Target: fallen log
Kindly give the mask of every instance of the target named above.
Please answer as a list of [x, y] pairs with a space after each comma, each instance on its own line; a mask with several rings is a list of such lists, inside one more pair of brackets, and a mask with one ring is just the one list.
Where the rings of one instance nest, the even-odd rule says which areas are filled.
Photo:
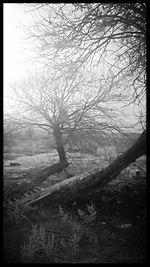
[[12, 183], [9, 189], [10, 191], [10, 193], [13, 198], [16, 196], [18, 197], [27, 192], [32, 190], [36, 187], [41, 185], [41, 183], [51, 175], [58, 173], [65, 169], [68, 165], [68, 163], [66, 164], [57, 163], [53, 165], [44, 169], [39, 171], [40, 170], [33, 171], [30, 173], [29, 174], [29, 178], [30, 180], [26, 182], [23, 182], [19, 184], [15, 182]]
[[22, 200], [22, 203], [31, 204], [43, 202], [49, 203], [57, 203], [55, 202], [63, 203], [72, 201], [77, 199], [82, 196], [82, 197], [86, 196], [95, 190], [99, 187], [103, 187], [120, 174], [120, 172], [132, 163], [138, 158], [146, 154], [146, 132], [144, 131], [137, 140], [133, 146], [132, 146], [115, 160], [114, 162], [104, 169], [98, 171], [93, 174], [84, 174], [75, 176], [47, 188], [44, 192], [40, 193], [36, 193], [35, 195], [26, 198]]

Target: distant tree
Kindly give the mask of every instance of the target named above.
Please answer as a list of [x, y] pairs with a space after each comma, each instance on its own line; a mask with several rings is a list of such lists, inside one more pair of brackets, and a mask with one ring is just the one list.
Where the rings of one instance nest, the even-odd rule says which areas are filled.
[[12, 128], [4, 127], [3, 134], [4, 147], [4, 149], [5, 147], [4, 152], [11, 152], [14, 145], [16, 144], [18, 133], [14, 130]]
[[24, 127], [20, 127], [20, 131], [21, 129], [22, 128], [22, 130], [19, 136], [19, 140], [31, 140], [32, 141], [33, 140], [35, 135], [35, 131], [32, 125], [27, 125], [26, 128]]
[[34, 130], [32, 126], [29, 126], [26, 131], [25, 133], [26, 137], [26, 139], [31, 140], [33, 140], [34, 136]]

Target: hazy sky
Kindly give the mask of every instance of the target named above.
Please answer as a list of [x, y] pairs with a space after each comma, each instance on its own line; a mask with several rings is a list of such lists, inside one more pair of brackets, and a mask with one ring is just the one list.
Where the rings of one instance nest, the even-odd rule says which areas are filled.
[[8, 3], [10, 4], [3, 4], [4, 18], [4, 109], [6, 108], [7, 110], [7, 105], [8, 99], [5, 98], [9, 96], [9, 84], [12, 82], [16, 81], [26, 74], [27, 70], [28, 72], [31, 67], [31, 63], [30, 65], [27, 56], [27, 50], [30, 46], [29, 42], [27, 42], [24, 38], [23, 32], [22, 32], [20, 28], [21, 26], [21, 22], [26, 25], [30, 24], [31, 19], [31, 15], [32, 14], [24, 12], [27, 10], [26, 6], [18, 4], [12, 3]]
[[27, 23], [27, 15], [24, 10], [23, 6], [16, 4], [4, 4], [4, 57], [4, 81], [7, 83], [21, 77], [26, 67], [27, 67], [25, 63], [26, 59], [25, 54], [25, 45], [23, 42], [23, 36], [21, 32], [18, 27], [20, 22], [21, 21], [25, 23]]
[[[9, 96], [9, 83], [16, 81], [26, 75], [26, 73], [33, 70], [34, 66], [29, 60], [29, 58], [27, 58], [27, 54], [31, 45], [28, 40], [25, 40], [23, 33], [20, 28], [21, 28], [21, 21], [25, 25], [30, 25], [32, 18], [32, 12], [26, 12], [30, 9], [23, 4], [7, 3], [9, 4], [3, 4], [4, 16], [4, 110], [8, 110], [8, 104], [11, 100], [6, 98]], [[134, 121], [135, 119], [134, 113], [135, 107], [130, 107], [128, 110], [129, 118], [127, 118], [127, 122], [129, 119]]]

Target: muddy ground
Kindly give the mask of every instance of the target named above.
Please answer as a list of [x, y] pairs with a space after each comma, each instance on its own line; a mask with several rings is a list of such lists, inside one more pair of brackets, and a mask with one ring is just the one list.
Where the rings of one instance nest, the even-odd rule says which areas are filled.
[[[11, 205], [4, 196], [4, 217], [3, 236], [4, 240], [3, 257], [4, 263], [62, 263], [145, 263], [146, 259], [146, 190], [145, 167], [145, 159], [141, 159], [124, 170], [118, 177], [102, 190], [84, 200], [80, 198], [78, 201], [65, 205], [61, 202], [61, 206], [64, 212], [64, 217], [62, 218], [60, 212], [59, 205], [36, 206], [34, 209], [27, 210], [23, 213], [15, 211], [16, 218], [12, 212]], [[5, 158], [4, 166], [4, 188], [13, 180], [21, 181], [28, 178], [28, 171], [45, 167], [58, 161], [57, 156], [55, 152], [51, 153], [32, 155], [15, 155]], [[29, 244], [29, 239], [33, 233], [33, 229], [36, 225], [43, 228], [47, 236], [54, 235], [56, 243], [55, 251], [49, 255], [43, 253], [43, 250], [34, 253], [34, 256], [30, 258], [22, 253], [22, 248], [24, 244]], [[70, 165], [68, 169], [71, 174], [77, 174], [94, 169], [106, 167], [109, 162], [88, 155], [77, 154], [68, 154]], [[46, 187], [66, 179], [66, 174], [62, 172], [51, 176], [40, 186], [44, 189]], [[94, 205], [95, 216], [92, 221], [88, 221], [89, 217], [80, 218], [79, 211], [80, 210], [87, 214], [87, 205]], [[71, 237], [77, 232], [77, 228], [82, 233], [75, 247]], [[10, 162], [19, 162], [21, 166], [11, 167], [9, 166]], [[65, 222], [64, 218], [66, 213], [68, 218]], [[140, 173], [136, 172], [140, 169]]]

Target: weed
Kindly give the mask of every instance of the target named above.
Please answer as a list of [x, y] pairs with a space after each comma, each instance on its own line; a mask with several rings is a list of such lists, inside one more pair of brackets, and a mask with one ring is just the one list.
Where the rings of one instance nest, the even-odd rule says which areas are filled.
[[62, 207], [59, 204], [59, 212], [61, 219], [63, 223], [68, 225], [69, 227], [70, 233], [70, 237], [67, 243], [63, 240], [63, 241], [61, 240], [62, 245], [64, 250], [66, 250], [66, 253], [68, 253], [68, 249], [74, 256], [76, 254], [80, 239], [81, 241], [83, 234], [83, 232], [82, 225], [76, 221], [77, 217], [73, 218], [73, 215], [71, 214], [65, 213]]
[[73, 254], [76, 254], [79, 243], [80, 240], [82, 236], [80, 231], [74, 231], [72, 234], [71, 240], [72, 246], [72, 250]]
[[86, 206], [87, 210], [86, 212], [79, 209], [78, 208], [78, 213], [81, 220], [81, 222], [79, 222], [77, 221], [78, 217], [73, 218], [73, 216], [68, 214], [69, 213], [65, 213], [61, 206], [59, 206], [59, 213], [63, 222], [68, 224], [69, 222], [69, 226], [71, 230], [71, 234], [69, 242], [67, 246], [67, 250], [70, 246], [70, 248], [74, 256], [77, 252], [78, 247], [81, 239], [86, 238], [90, 243], [98, 245], [99, 243], [97, 236], [91, 231], [91, 226], [95, 220], [96, 219], [96, 215], [97, 213], [95, 207], [93, 203], [90, 204], [92, 205], [88, 205]]
[[83, 211], [79, 209], [78, 208], [78, 213], [80, 218], [84, 220], [85, 220], [86, 217], [86, 213]]
[[[73, 215], [65, 212], [59, 204], [59, 214], [62, 222], [63, 222], [62, 234], [56, 237], [53, 233], [50, 235], [47, 234], [44, 227], [35, 225], [33, 227], [31, 235], [29, 238], [28, 242], [24, 244], [21, 248], [21, 253], [23, 262], [28, 263], [37, 263], [44, 262], [48, 263], [57, 262], [60, 255], [63, 259], [65, 257], [76, 256], [79, 249], [80, 241], [85, 238], [90, 243], [98, 245], [98, 239], [96, 235], [91, 231], [91, 224], [96, 218], [96, 212], [95, 207], [92, 202], [91, 205], [87, 205], [87, 211], [78, 210], [78, 214], [83, 221], [83, 223], [77, 221], [78, 217], [73, 217]], [[65, 234], [67, 230], [67, 235]], [[63, 239], [62, 237], [63, 234]]]
[[33, 226], [31, 237], [30, 235], [29, 240], [29, 242], [25, 243], [21, 248], [21, 253], [23, 261], [27, 263], [36, 263], [40, 262], [40, 260], [49, 262], [49, 263], [54, 261], [55, 247], [56, 249], [55, 234], [47, 235], [45, 229], [42, 225], [39, 227], [36, 225]]
[[96, 215], [97, 213], [95, 207], [93, 203], [90, 204], [92, 205], [87, 205], [87, 209], [89, 213], [89, 215], [90, 221], [94, 221], [96, 219]]
[[64, 212], [63, 207], [62, 209], [61, 205], [59, 205], [59, 213], [61, 220], [63, 223], [67, 223], [67, 224], [71, 222], [72, 220], [73, 219], [71, 213], [69, 216], [69, 214]]
[[30, 206], [22, 204], [21, 204], [20, 200], [16, 199], [15, 200], [14, 202], [10, 201], [9, 200], [8, 211], [8, 215], [10, 219], [10, 221], [15, 221], [16, 224], [18, 224], [23, 218], [28, 219], [24, 214], [30, 209]]
[[88, 224], [89, 223], [93, 223], [95, 221], [97, 212], [96, 213], [95, 207], [93, 203], [90, 204], [92, 205], [87, 205], [87, 212], [85, 212], [79, 209], [78, 210], [79, 217], [84, 221], [84, 223]]

